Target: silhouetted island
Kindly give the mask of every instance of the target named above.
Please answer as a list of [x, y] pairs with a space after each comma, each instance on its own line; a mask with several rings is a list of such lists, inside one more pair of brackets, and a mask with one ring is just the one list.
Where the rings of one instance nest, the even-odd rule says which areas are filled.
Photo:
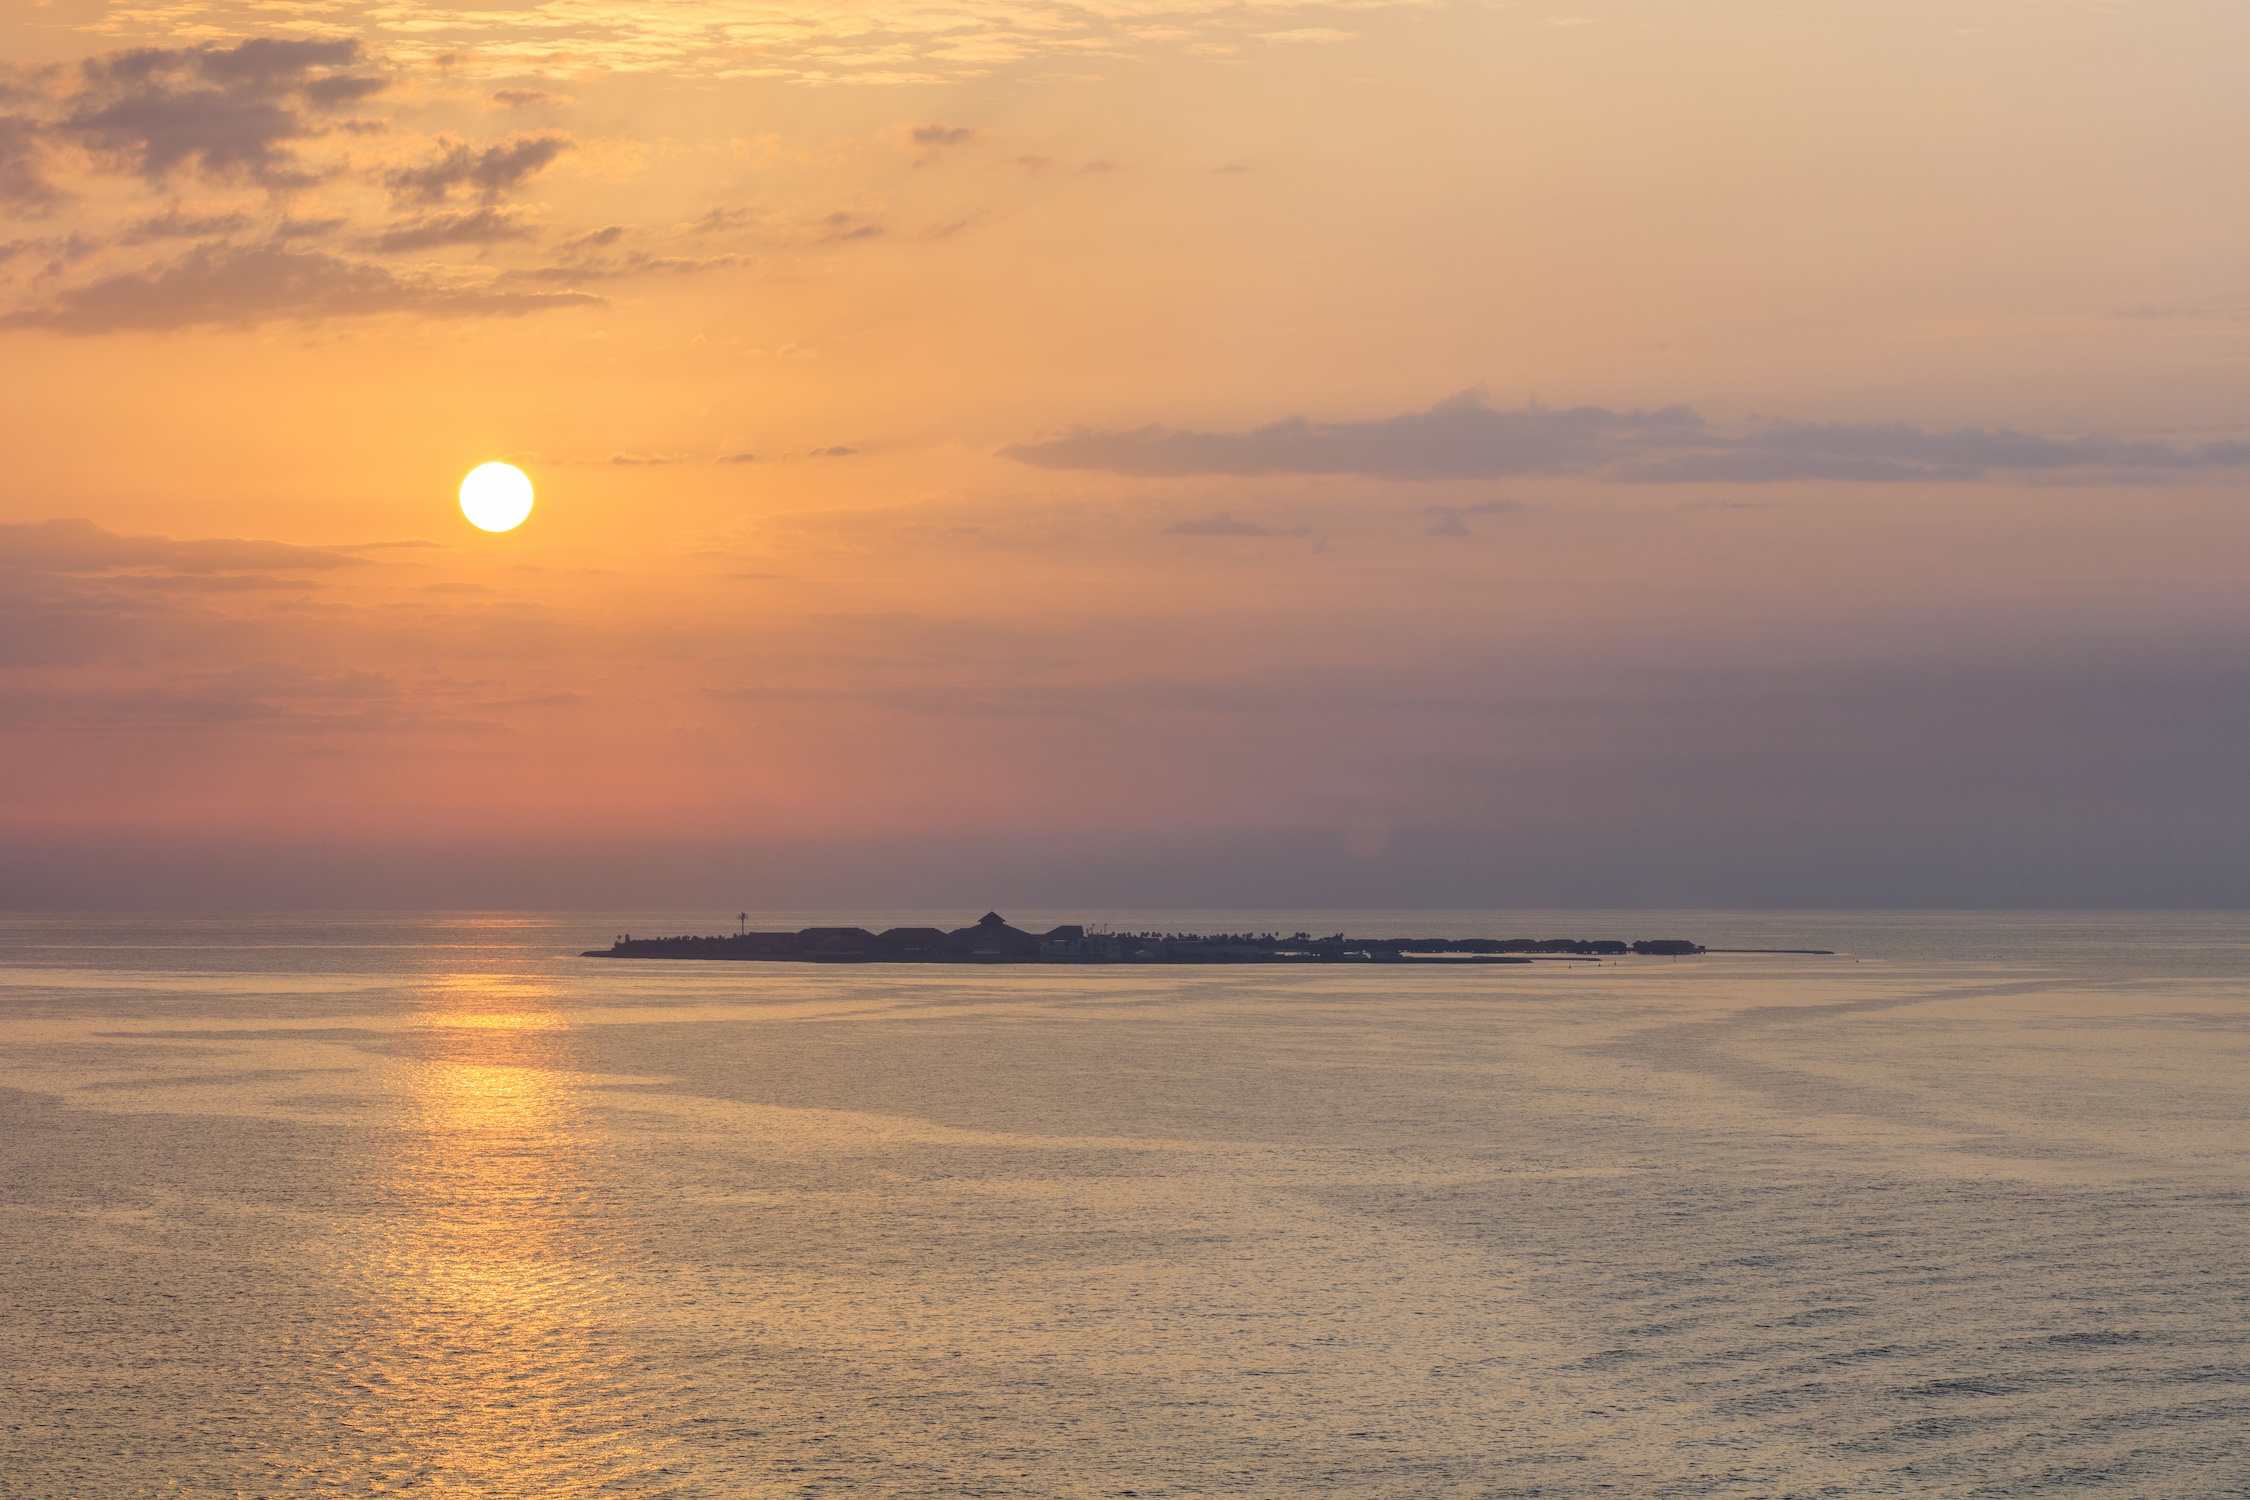
[[794, 932], [743, 931], [733, 935], [642, 938], [623, 935], [608, 949], [587, 951], [585, 957], [851, 963], [1309, 963], [1438, 961], [1456, 963], [1530, 963], [1536, 958], [1703, 955], [1705, 948], [1688, 940], [1670, 939], [1633, 942], [1573, 939], [1395, 938], [1260, 934], [1213, 934], [1091, 931], [1073, 923], [1037, 935], [1011, 926], [998, 913], [988, 913], [975, 925], [950, 931], [932, 927], [893, 928], [877, 934], [861, 927], [813, 927]]

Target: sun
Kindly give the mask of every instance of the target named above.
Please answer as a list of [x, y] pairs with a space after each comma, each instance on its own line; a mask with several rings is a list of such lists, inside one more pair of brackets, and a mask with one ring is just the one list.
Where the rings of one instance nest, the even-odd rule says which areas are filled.
[[533, 488], [527, 475], [517, 467], [503, 462], [486, 462], [471, 470], [460, 484], [459, 503], [464, 514], [471, 523], [488, 532], [510, 531], [522, 524], [533, 508]]

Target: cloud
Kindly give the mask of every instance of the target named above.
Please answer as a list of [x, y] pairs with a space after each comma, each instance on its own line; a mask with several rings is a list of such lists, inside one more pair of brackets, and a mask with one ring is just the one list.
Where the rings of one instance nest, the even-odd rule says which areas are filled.
[[565, 107], [577, 103], [572, 96], [531, 88], [503, 88], [493, 92], [490, 97], [493, 103], [512, 110], [540, 107]]
[[1425, 534], [1440, 536], [1467, 536], [1472, 534], [1466, 522], [1468, 516], [1522, 512], [1530, 508], [1522, 502], [1508, 499], [1495, 499], [1463, 506], [1439, 505], [1425, 507], [1423, 513], [1434, 517]]
[[536, 233], [511, 210], [487, 205], [470, 210], [430, 215], [392, 227], [368, 242], [377, 251], [394, 252], [466, 244], [484, 244], [534, 238]]
[[1042, 155], [1023, 155], [1013, 159], [1011, 164], [1025, 172], [1044, 173], [1052, 171], [1064, 171], [1077, 175], [1099, 175], [1120, 170], [1115, 163], [1104, 159], [1094, 159], [1072, 166]]
[[614, 244], [621, 238], [625, 231], [623, 226], [613, 224], [579, 234], [563, 241], [559, 247], [564, 254], [577, 254]]
[[253, 38], [231, 47], [139, 48], [87, 59], [55, 129], [122, 168], [158, 180], [189, 167], [216, 178], [246, 178], [272, 189], [302, 188], [319, 179], [300, 165], [291, 144], [326, 131], [318, 116], [368, 97], [387, 86], [381, 77], [345, 71], [361, 61], [355, 40]]
[[1883, 458], [1751, 449], [1690, 453], [1658, 460], [1621, 465], [1607, 475], [1611, 480], [1639, 483], [1718, 483], [1751, 484], [1790, 481], [1829, 481], [1886, 483], [1977, 480], [1984, 471], [1977, 466], [1916, 464]]
[[400, 312], [446, 317], [513, 316], [563, 307], [596, 304], [600, 299], [581, 292], [502, 292], [409, 278], [380, 265], [269, 244], [241, 247], [219, 243], [200, 245], [179, 258], [148, 269], [116, 275], [62, 292], [49, 305], [0, 315], [0, 328], [44, 329], [73, 334], [166, 330], [205, 325], [248, 327], [279, 320], [313, 321]]
[[699, 218], [680, 226], [685, 232], [698, 234], [731, 231], [745, 227], [756, 220], [751, 209], [715, 207]]
[[[2096, 435], [2053, 438], [2002, 429], [1925, 429], [1905, 424], [1787, 424], [1741, 435], [1718, 431], [1687, 407], [1621, 411], [1600, 408], [1493, 410], [1474, 389], [1419, 412], [1368, 422], [1314, 423], [1299, 417], [1240, 433], [1184, 431], [1153, 426], [1132, 430], [1076, 429], [1061, 436], [1003, 447], [999, 455], [1041, 467], [1151, 476], [1347, 473], [1406, 480], [1475, 479], [1530, 473], [1586, 473], [1617, 482], [1745, 484], [1799, 481], [1882, 483], [1981, 480], [2000, 470], [2062, 482], [2155, 482], [2175, 472], [2250, 466], [2250, 442], [2227, 441], [2185, 446]], [[1464, 534], [1441, 518], [1436, 534]]]
[[778, 215], [761, 213], [748, 207], [715, 207], [700, 217], [674, 226], [681, 233], [697, 235], [760, 231], [759, 239], [773, 245], [833, 245], [880, 237], [886, 232], [882, 224], [868, 221], [847, 210], [835, 210], [816, 219], [789, 221]]
[[41, 129], [38, 121], [26, 115], [0, 115], [0, 202], [19, 211], [38, 211], [60, 200], [63, 195], [44, 179], [39, 170], [42, 151]]
[[121, 687], [72, 686], [64, 689], [0, 686], [0, 710], [13, 724], [51, 729], [94, 729], [112, 732], [246, 729], [404, 732], [433, 726], [432, 721], [406, 711], [404, 696], [392, 676], [347, 668], [321, 672], [269, 662], [251, 667], [199, 674], [191, 680]]
[[358, 565], [364, 561], [345, 550], [256, 540], [216, 539], [182, 541], [163, 536], [118, 534], [85, 519], [73, 518], [34, 523], [0, 525], [0, 569], [64, 575], [96, 575], [130, 569], [199, 575], [269, 571], [327, 570]]
[[977, 127], [925, 124], [912, 127], [905, 133], [908, 142], [918, 153], [913, 164], [918, 168], [941, 164], [951, 149], [969, 144], [983, 137], [987, 133]]
[[2241, 465], [2250, 461], [2250, 443], [2228, 442], [2183, 449], [2166, 444], [2095, 435], [2055, 439], [2006, 430], [1968, 429], [1932, 432], [1901, 424], [1875, 425], [1830, 424], [1786, 427], [1753, 440], [1762, 449], [1968, 469], [2007, 468], [2034, 470], [2086, 467], [2167, 469]]
[[99, 253], [106, 248], [104, 240], [74, 229], [65, 236], [19, 239], [0, 243], [0, 264], [21, 256], [36, 254], [48, 257], [41, 276], [54, 276], [65, 267], [79, 263]]
[[816, 237], [816, 243], [827, 244], [841, 243], [881, 236], [885, 232], [880, 224], [859, 222], [853, 214], [843, 211], [836, 211], [826, 216], [821, 222], [821, 228]]
[[2099, 435], [2053, 438], [2003, 429], [1928, 430], [1904, 424], [1805, 424], [1783, 426], [1732, 441], [1731, 446], [1621, 466], [1608, 477], [1633, 482], [1769, 483], [1783, 481], [1917, 482], [1978, 480], [1995, 470], [2012, 470], [2034, 475], [2097, 475], [2110, 482], [2146, 482], [2173, 472], [2250, 464], [2250, 442], [2219, 442], [2185, 447]]
[[1700, 432], [1701, 420], [1682, 406], [1654, 412], [1599, 409], [1496, 411], [1484, 405], [1481, 392], [1469, 391], [1422, 411], [1371, 422], [1317, 424], [1297, 417], [1242, 433], [1209, 433], [1149, 427], [1127, 432], [1078, 429], [1059, 438], [1002, 448], [1002, 456], [1049, 469], [1093, 469], [1145, 477], [1203, 474], [1354, 473], [1406, 479], [1468, 478], [1574, 469], [1614, 459], [1663, 437], [1676, 441]]
[[200, 239], [237, 233], [250, 227], [254, 221], [249, 215], [240, 213], [205, 215], [185, 214], [176, 203], [162, 214], [131, 221], [120, 231], [117, 243], [124, 245], [138, 245], [162, 239]]
[[977, 127], [925, 124], [912, 127], [909, 132], [909, 139], [913, 144], [926, 147], [944, 147], [967, 143], [978, 138], [983, 133]]
[[909, 146], [917, 152], [914, 165], [918, 168], [941, 164], [951, 149], [971, 143], [983, 137], [987, 133], [978, 127], [930, 123], [908, 127], [905, 131], [905, 138]]
[[1178, 520], [1164, 528], [1166, 534], [1180, 535], [1230, 537], [1265, 537], [1298, 536], [1309, 534], [1309, 529], [1304, 527], [1281, 530], [1239, 519], [1223, 511], [1209, 517]]
[[663, 257], [641, 252], [618, 258], [570, 259], [559, 265], [512, 269], [503, 273], [499, 279], [504, 282], [529, 282], [568, 285], [642, 275], [688, 275], [747, 264], [745, 257], [733, 253], [710, 257]]
[[350, 221], [342, 216], [305, 217], [285, 216], [270, 230], [268, 238], [278, 244], [293, 239], [324, 237], [347, 225]]
[[453, 137], [440, 137], [441, 152], [437, 159], [420, 167], [396, 169], [385, 176], [386, 184], [399, 201], [428, 204], [442, 203], [458, 188], [489, 204], [499, 200], [577, 144], [573, 137], [559, 131], [516, 132], [481, 150]]
[[810, 450], [810, 456], [819, 457], [840, 457], [856, 455], [859, 451], [856, 447], [844, 445], [834, 445]]

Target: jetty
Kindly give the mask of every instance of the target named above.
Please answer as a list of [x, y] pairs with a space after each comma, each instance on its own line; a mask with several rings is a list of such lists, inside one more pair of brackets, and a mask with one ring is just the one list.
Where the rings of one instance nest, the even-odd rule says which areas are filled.
[[1111, 932], [1071, 923], [1038, 934], [1017, 928], [990, 911], [976, 923], [962, 928], [902, 927], [876, 932], [864, 927], [811, 927], [792, 932], [744, 931], [719, 936], [619, 937], [609, 948], [586, 951], [588, 958], [832, 963], [1069, 964], [1166, 963], [1181, 964], [1320, 963], [1523, 964], [1546, 960], [1647, 956], [1680, 957], [1704, 954], [1704, 947], [1685, 939], [1623, 940], [1564, 938], [1355, 937], [1345, 934]]

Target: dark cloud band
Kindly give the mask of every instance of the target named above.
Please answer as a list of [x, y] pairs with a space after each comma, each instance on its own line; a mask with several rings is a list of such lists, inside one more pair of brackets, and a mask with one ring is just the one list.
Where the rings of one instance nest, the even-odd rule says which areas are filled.
[[2157, 481], [2176, 472], [2250, 465], [2250, 442], [2222, 442], [2184, 446], [2097, 436], [2050, 438], [2007, 430], [1928, 430], [1907, 425], [1802, 424], [1734, 435], [1714, 428], [1687, 406], [1621, 411], [1598, 408], [1495, 410], [1472, 390], [1421, 412], [1362, 422], [1316, 423], [1297, 417], [1244, 432], [1201, 432], [1152, 427], [1128, 430], [1076, 429], [1057, 437], [1004, 447], [1001, 456], [1039, 467], [1141, 476], [1351, 474], [1399, 480], [1458, 480], [1542, 473], [1585, 473], [1620, 482], [1749, 484], [1794, 481], [1886, 483], [1978, 480], [1998, 471], [2048, 475], [2098, 473]]
[[246, 327], [281, 319], [313, 321], [396, 313], [448, 316], [512, 316], [563, 307], [593, 305], [602, 299], [577, 291], [533, 292], [457, 287], [407, 276], [380, 264], [274, 245], [238, 246], [202, 245], [176, 259], [144, 271], [120, 274], [64, 291], [49, 304], [0, 316], [0, 327], [86, 334], [208, 326]]

